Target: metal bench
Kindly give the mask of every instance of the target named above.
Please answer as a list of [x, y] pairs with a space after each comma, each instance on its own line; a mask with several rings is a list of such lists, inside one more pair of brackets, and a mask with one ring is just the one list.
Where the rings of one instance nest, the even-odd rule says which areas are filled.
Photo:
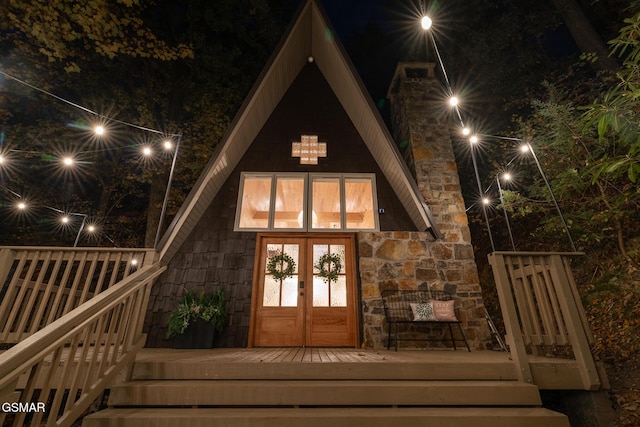
[[[468, 351], [471, 351], [462, 328], [461, 322], [456, 314], [457, 309], [450, 310], [454, 303], [450, 294], [444, 291], [400, 290], [386, 290], [381, 293], [386, 318], [388, 325], [388, 335], [387, 350], [391, 345], [392, 328], [395, 330], [394, 336], [395, 350], [398, 351], [398, 341], [436, 341], [432, 339], [417, 339], [413, 338], [405, 339], [400, 338], [398, 334], [398, 324], [439, 324], [447, 326], [454, 350], [457, 350], [456, 342], [464, 342]], [[452, 327], [455, 323], [458, 327], [462, 338], [455, 338]], [[441, 315], [439, 320], [436, 316], [439, 311]], [[448, 311], [448, 316], [443, 315], [444, 311]]]

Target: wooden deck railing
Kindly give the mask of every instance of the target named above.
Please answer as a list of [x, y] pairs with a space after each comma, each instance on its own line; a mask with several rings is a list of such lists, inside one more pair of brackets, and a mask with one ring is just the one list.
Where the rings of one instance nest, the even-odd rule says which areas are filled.
[[70, 248], [38, 247], [0, 247], [0, 344], [14, 344], [19, 342], [125, 278], [142, 266], [151, 264], [154, 260], [155, 251], [150, 249]]
[[119, 372], [132, 363], [138, 350], [144, 346], [145, 339], [142, 328], [152, 282], [167, 268], [157, 263], [142, 268], [93, 298], [22, 341], [0, 355], [0, 402], [27, 404], [33, 404], [16, 413], [6, 413], [0, 410], [0, 420], [4, 425], [21, 426], [70, 426], [106, 388]]
[[569, 264], [570, 257], [584, 254], [576, 253], [503, 252], [495, 252], [489, 255], [505, 325], [508, 345], [522, 381], [534, 383], [528, 354], [543, 355], [545, 346], [570, 346], [579, 369], [583, 388], [587, 390], [598, 390], [602, 384], [590, 350], [593, 340]]

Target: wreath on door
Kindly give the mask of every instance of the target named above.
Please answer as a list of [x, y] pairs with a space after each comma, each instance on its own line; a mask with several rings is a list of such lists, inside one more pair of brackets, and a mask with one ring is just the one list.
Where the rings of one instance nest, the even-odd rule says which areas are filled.
[[282, 253], [277, 255], [271, 256], [268, 260], [266, 268], [268, 273], [276, 280], [283, 280], [293, 276], [295, 272], [296, 264], [293, 258], [289, 255], [285, 253]]
[[318, 275], [324, 282], [328, 283], [329, 281], [334, 282], [338, 279], [339, 273], [342, 269], [342, 257], [338, 254], [334, 254], [326, 253], [319, 258], [317, 263], [313, 266], [319, 271]]

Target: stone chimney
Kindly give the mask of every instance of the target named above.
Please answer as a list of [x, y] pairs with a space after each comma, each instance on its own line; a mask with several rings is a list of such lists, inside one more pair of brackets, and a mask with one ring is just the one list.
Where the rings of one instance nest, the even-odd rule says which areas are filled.
[[431, 209], [435, 222], [447, 242], [471, 244], [468, 222], [449, 130], [450, 111], [444, 101], [445, 97], [441, 83], [436, 79], [434, 71], [435, 63], [400, 63], [397, 67], [388, 94], [391, 103], [392, 121], [395, 139], [399, 146], [425, 200]]
[[459, 299], [468, 336], [479, 349], [490, 343], [490, 333], [484, 317], [485, 313], [463, 197], [450, 134], [450, 123], [451, 111], [446, 104], [446, 95], [435, 75], [435, 63], [416, 63], [400, 63], [397, 67], [388, 94], [391, 104], [392, 123], [394, 136], [426, 202], [430, 208], [435, 222], [443, 236], [443, 240], [427, 243], [430, 251], [442, 269], [438, 276], [444, 276], [442, 288]]

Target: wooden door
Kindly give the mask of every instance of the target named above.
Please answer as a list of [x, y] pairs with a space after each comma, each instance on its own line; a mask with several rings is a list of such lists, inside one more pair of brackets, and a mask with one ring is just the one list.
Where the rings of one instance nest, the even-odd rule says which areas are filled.
[[[257, 346], [344, 346], [355, 347], [357, 343], [357, 325], [353, 236], [346, 235], [336, 236], [327, 234], [323, 235], [287, 237], [259, 235], [257, 243], [257, 258], [254, 282], [252, 328], [250, 335], [250, 345]], [[279, 270], [289, 268], [289, 263], [282, 260], [282, 254], [286, 254], [295, 264], [291, 277], [275, 278], [268, 271], [269, 260], [279, 259]], [[335, 263], [327, 261], [331, 257], [339, 259], [340, 269], [328, 277], [323, 277], [319, 268], [319, 262], [324, 260], [324, 270], [329, 273], [336, 269]]]

